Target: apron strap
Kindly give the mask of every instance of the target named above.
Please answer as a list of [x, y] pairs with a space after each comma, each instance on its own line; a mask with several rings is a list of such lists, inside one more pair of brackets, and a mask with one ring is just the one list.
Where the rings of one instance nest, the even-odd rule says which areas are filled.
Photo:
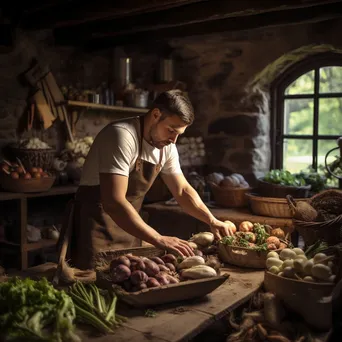
[[[141, 158], [143, 146], [143, 142], [144, 126], [144, 116], [141, 116], [139, 117], [140, 121], [140, 135], [139, 154], [135, 164], [135, 168], [138, 172], [141, 168], [142, 162]], [[157, 172], [160, 172], [162, 164], [163, 154], [164, 150], [163, 147], [160, 151], [160, 155], [158, 165], [157, 163], [156, 168]]]
[[162, 166], [162, 162], [164, 149], [163, 147], [160, 151], [160, 156], [158, 164], [157, 163], [156, 168], [157, 172], [160, 172]]

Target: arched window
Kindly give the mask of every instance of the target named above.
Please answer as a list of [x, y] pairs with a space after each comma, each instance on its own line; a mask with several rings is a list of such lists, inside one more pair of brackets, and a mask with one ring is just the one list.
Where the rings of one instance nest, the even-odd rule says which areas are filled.
[[[316, 55], [293, 65], [272, 84], [272, 117], [271, 130], [272, 152], [272, 168], [283, 168], [293, 172], [298, 172], [310, 166], [315, 170], [319, 170], [320, 165], [324, 166], [324, 159], [327, 152], [337, 146], [336, 139], [342, 135], [342, 55], [329, 53]], [[331, 161], [335, 159], [332, 153]]]

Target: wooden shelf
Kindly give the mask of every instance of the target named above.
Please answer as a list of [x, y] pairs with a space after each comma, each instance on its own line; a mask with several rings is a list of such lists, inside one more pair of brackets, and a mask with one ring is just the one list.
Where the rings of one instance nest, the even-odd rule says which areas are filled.
[[[23, 244], [22, 249], [27, 252], [54, 246], [56, 245], [57, 241], [56, 241], [52, 239], [42, 239], [36, 242], [28, 242], [25, 244]], [[1, 238], [0, 243], [1, 244], [6, 245], [9, 247], [17, 248], [21, 247], [20, 243], [18, 243], [2, 239]]]
[[37, 242], [27, 242], [27, 228], [28, 206], [28, 202], [30, 198], [37, 198], [50, 197], [54, 196], [72, 194], [76, 193], [78, 186], [74, 185], [67, 185], [65, 186], [57, 186], [53, 187], [49, 190], [44, 192], [34, 193], [13, 193], [4, 191], [0, 192], [0, 201], [17, 200], [19, 204], [19, 225], [18, 229], [20, 230], [19, 234], [19, 242], [18, 243], [0, 239], [0, 244], [9, 248], [7, 249], [13, 249], [18, 248], [20, 252], [21, 258], [21, 269], [26, 269], [28, 266], [28, 252], [49, 247], [56, 245], [56, 241], [51, 239], [42, 239]]
[[42, 239], [36, 242], [28, 242], [25, 246], [26, 251], [31, 251], [35, 250], [49, 247], [57, 245], [55, 244], [58, 242], [52, 239]]
[[103, 110], [124, 112], [134, 114], [145, 114], [150, 109], [146, 108], [136, 108], [132, 107], [116, 106], [112, 106], [108, 105], [91, 103], [87, 102], [75, 101], [68, 100], [59, 104], [60, 105], [62, 105], [74, 107], [80, 107], [94, 109]]
[[12, 200], [26, 198], [46, 197], [51, 196], [67, 194], [72, 194], [76, 192], [77, 188], [77, 186], [73, 185], [68, 185], [66, 186], [55, 186], [48, 190], [49, 191], [34, 193], [16, 193], [12, 192], [0, 191], [0, 201]]

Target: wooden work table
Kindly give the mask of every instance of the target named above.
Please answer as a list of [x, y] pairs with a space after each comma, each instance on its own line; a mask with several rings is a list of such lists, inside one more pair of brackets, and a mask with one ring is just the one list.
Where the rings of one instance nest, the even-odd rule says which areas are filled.
[[[145, 309], [135, 309], [119, 303], [118, 312], [127, 317], [128, 321], [116, 331], [114, 335], [110, 335], [99, 337], [92, 337], [85, 331], [78, 330], [83, 342], [107, 342], [114, 341], [147, 342], [168, 341], [166, 342], [187, 341], [194, 337], [228, 313], [247, 301], [260, 287], [264, 278], [264, 272], [259, 270], [252, 270], [233, 267], [225, 267], [222, 272], [230, 274], [229, 279], [212, 293], [203, 298], [164, 305], [151, 308], [156, 312], [156, 317], [145, 317]], [[44, 276], [51, 280], [57, 265], [53, 263], [47, 263], [20, 272], [16, 274], [25, 277], [38, 278]]]
[[[188, 239], [194, 233], [208, 230], [209, 226], [185, 213], [179, 205], [166, 205], [163, 201], [151, 204], [147, 204], [143, 206], [143, 211], [148, 215], [148, 223], [159, 232], [164, 235], [174, 235], [183, 239]], [[268, 224], [274, 227], [280, 227], [286, 232], [293, 232], [292, 220], [288, 218], [278, 218], [262, 216], [258, 216], [251, 213], [248, 208], [221, 208], [208, 206], [209, 209], [215, 217], [221, 220], [229, 220], [233, 222], [237, 225], [244, 221], [250, 221], [254, 223]]]

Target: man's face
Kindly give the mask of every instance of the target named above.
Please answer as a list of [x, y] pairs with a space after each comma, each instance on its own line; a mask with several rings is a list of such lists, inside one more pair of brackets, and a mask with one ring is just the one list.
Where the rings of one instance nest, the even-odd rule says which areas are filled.
[[177, 115], [168, 116], [161, 120], [161, 114], [158, 109], [159, 114], [160, 115], [156, 114], [154, 122], [151, 127], [149, 133], [149, 138], [148, 142], [153, 146], [159, 149], [161, 149], [165, 146], [169, 145], [171, 143], [175, 143], [179, 135], [184, 133], [187, 126]]

